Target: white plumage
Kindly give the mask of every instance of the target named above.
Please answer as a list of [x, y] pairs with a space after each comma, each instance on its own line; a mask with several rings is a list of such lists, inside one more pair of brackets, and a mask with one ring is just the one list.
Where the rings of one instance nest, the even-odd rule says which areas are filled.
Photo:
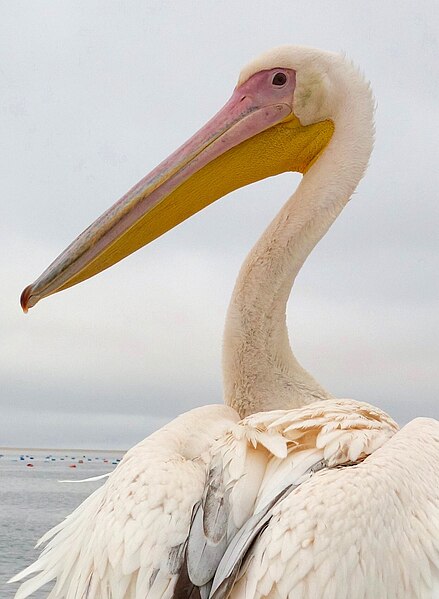
[[[187, 412], [131, 449], [101, 488], [40, 541], [47, 544], [38, 560], [14, 578], [13, 582], [32, 576], [17, 590], [16, 599], [24, 599], [48, 581], [56, 581], [49, 599], [164, 599], [176, 597], [311, 599], [439, 599], [439, 421], [419, 418], [399, 431], [395, 422], [378, 408], [351, 400], [335, 399], [300, 366], [290, 348], [285, 321], [286, 304], [293, 282], [305, 259], [344, 207], [365, 171], [373, 144], [373, 102], [369, 87], [353, 66], [340, 56], [307, 48], [283, 47], [268, 52], [242, 70], [237, 89], [269, 69], [293, 69], [295, 74], [293, 113], [302, 127], [330, 120], [335, 128], [323, 152], [314, 152], [299, 188], [272, 222], [245, 261], [237, 281], [227, 317], [224, 345], [225, 406], [209, 406]], [[48, 270], [50, 279], [42, 277], [25, 291], [25, 308], [58, 288], [52, 282], [61, 275]]]
[[136, 597], [135, 588], [139, 588], [139, 594], [147, 588], [157, 570], [161, 573], [155, 579], [153, 587], [162, 589], [158, 596], [168, 596], [165, 591], [173, 577], [168, 561], [172, 548], [177, 547], [185, 541], [189, 528], [192, 508], [203, 492], [212, 440], [227, 431], [238, 419], [234, 411], [226, 406], [205, 406], [182, 415], [128, 451], [119, 465], [110, 475], [107, 481], [64, 521], [45, 535], [39, 543], [44, 543], [54, 536], [38, 561], [23, 572], [23, 576], [42, 570], [40, 575], [24, 584], [17, 594], [17, 599], [26, 596], [56, 576], [58, 580], [54, 590], [54, 597], [82, 597], [90, 585], [90, 597], [114, 598]]
[[328, 599], [430, 599], [439, 597], [438, 561], [439, 541], [438, 499], [439, 473], [429, 458], [439, 456], [439, 425], [435, 421], [419, 418], [410, 423], [356, 467], [321, 471], [305, 486], [300, 487], [276, 507], [270, 525], [259, 539], [246, 575], [233, 591], [232, 597], [258, 597], [270, 596], [306, 599], [321, 597]]

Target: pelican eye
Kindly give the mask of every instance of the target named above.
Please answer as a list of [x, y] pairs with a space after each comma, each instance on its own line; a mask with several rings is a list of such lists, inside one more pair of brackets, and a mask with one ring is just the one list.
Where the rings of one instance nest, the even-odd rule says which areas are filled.
[[279, 72], [274, 75], [272, 80], [272, 84], [276, 86], [282, 86], [286, 84], [287, 78], [286, 74], [282, 72]]

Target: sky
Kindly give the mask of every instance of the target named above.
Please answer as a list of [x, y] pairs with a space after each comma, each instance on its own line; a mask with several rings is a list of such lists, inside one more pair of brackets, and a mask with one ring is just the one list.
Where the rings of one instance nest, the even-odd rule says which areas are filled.
[[19, 295], [84, 228], [211, 117], [230, 96], [242, 66], [260, 52], [283, 43], [303, 44], [346, 53], [370, 79], [376, 100], [376, 144], [368, 172], [348, 206], [307, 261], [296, 282], [287, 310], [291, 343], [299, 360], [332, 394], [370, 402], [390, 412], [402, 425], [417, 415], [439, 417], [439, 235], [439, 132], [439, 6], [436, 1], [304, 0], [134, 1], [83, 0], [29, 3], [0, 1], [0, 186], [1, 195], [0, 242], [0, 446], [127, 448], [183, 411], [199, 405], [221, 402], [221, 341], [226, 309], [241, 262], [255, 241], [298, 184], [299, 175], [288, 173], [232, 193], [106, 272], [74, 288], [44, 300], [25, 317], [19, 306]]

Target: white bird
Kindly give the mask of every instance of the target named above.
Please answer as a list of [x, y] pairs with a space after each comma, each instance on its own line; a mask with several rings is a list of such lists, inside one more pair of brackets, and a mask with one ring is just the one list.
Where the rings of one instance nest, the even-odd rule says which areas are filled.
[[208, 406], [183, 414], [130, 450], [102, 487], [40, 541], [47, 544], [37, 561], [11, 580], [32, 576], [17, 590], [16, 599], [23, 599], [47, 582], [56, 581], [49, 599], [134, 599], [179, 597], [311, 599], [438, 599], [439, 593], [439, 421], [418, 418], [400, 430], [387, 414], [365, 403], [332, 398], [299, 364], [290, 349], [285, 317], [286, 304], [296, 276], [307, 256], [345, 206], [366, 169], [373, 142], [373, 101], [368, 84], [346, 59], [336, 54], [287, 45], [268, 51], [242, 71], [230, 101], [210, 122], [79, 236], [21, 297], [25, 311], [42, 298], [84, 280], [120, 260], [218, 198], [243, 185], [290, 169], [304, 173], [301, 183], [249, 254], [238, 278], [228, 313], [224, 341], [225, 406]]

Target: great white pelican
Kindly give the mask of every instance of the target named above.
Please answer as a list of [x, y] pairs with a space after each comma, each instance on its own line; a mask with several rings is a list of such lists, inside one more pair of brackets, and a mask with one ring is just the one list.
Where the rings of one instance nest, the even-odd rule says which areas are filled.
[[23, 599], [47, 582], [55, 581], [50, 599], [240, 598], [315, 599], [431, 599], [439, 597], [439, 421], [418, 418], [400, 430], [390, 416], [368, 404], [332, 397], [297, 363], [288, 343], [285, 312], [292, 285], [305, 259], [345, 206], [365, 171], [373, 145], [373, 100], [369, 86], [357, 70], [341, 55], [308, 48], [287, 46], [266, 52], [243, 69], [229, 102], [197, 133], [82, 233], [21, 296], [25, 312], [45, 297], [83, 281], [119, 261], [222, 196], [244, 185], [288, 170], [304, 173], [300, 184], [249, 254], [239, 275], [228, 312], [224, 342], [224, 405], [210, 405], [185, 413], [131, 449], [101, 487], [40, 541], [46, 545], [37, 561], [12, 580], [31, 577], [20, 585], [15, 599]]

